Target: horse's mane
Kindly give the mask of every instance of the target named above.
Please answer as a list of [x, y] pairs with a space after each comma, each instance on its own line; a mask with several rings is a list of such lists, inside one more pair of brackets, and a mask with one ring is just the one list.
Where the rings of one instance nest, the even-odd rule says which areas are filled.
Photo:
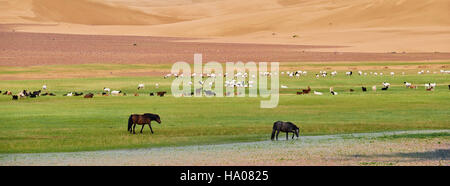
[[152, 118], [152, 119], [159, 118], [159, 115], [150, 113], [144, 113], [144, 116]]

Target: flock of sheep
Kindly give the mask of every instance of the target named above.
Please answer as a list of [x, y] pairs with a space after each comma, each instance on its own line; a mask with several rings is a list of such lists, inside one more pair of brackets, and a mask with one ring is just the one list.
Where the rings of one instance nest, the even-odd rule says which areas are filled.
[[[256, 81], [256, 75], [250, 75], [245, 72], [237, 72], [231, 80], [226, 80], [224, 84], [225, 87], [239, 87], [250, 88], [254, 86]], [[47, 85], [43, 85], [41, 90], [30, 92], [25, 90], [13, 95], [11, 91], [0, 92], [2, 95], [12, 95], [14, 101], [20, 98], [24, 98], [28, 97], [32, 98], [36, 98], [36, 96], [56, 96], [56, 95], [47, 91]], [[213, 85], [212, 81], [207, 83], [202, 79], [205, 77], [214, 79], [218, 76], [222, 76], [222, 74], [208, 73], [210, 74], [198, 74], [194, 73], [187, 75], [193, 77], [198, 76], [203, 78], [197, 82], [203, 88], [196, 90], [197, 94], [203, 91], [207, 95], [216, 95], [211, 89]], [[104, 86], [103, 91], [100, 95], [105, 96], [125, 96], [128, 95], [120, 90], [112, 90]], [[286, 75], [289, 77], [296, 77], [305, 76], [309, 73], [306, 71], [299, 70], [297, 71], [288, 71], [279, 73], [282, 75]], [[75, 96], [84, 96], [86, 98], [92, 98], [95, 94], [89, 93], [85, 95], [82, 93], [74, 92], [70, 92], [63, 95], [68, 97]], [[369, 75], [378, 76], [382, 76], [384, 73], [358, 71], [358, 76], [365, 76]], [[427, 91], [433, 91], [437, 85], [436, 83], [427, 83], [423, 85]], [[184, 77], [184, 74], [178, 74], [177, 73], [164, 75], [164, 79], [172, 77], [177, 78]], [[329, 76], [327, 71], [320, 71], [314, 76], [317, 78]], [[408, 88], [417, 89], [418, 85], [414, 85], [409, 82], [404, 82], [405, 87]], [[391, 84], [383, 81], [381, 90], [388, 90]], [[163, 92], [150, 93], [149, 96], [158, 96], [163, 97], [166, 92], [162, 91]], [[308, 87], [308, 89], [304, 89], [296, 94], [309, 94], [312, 88]], [[271, 72], [259, 72], [260, 76], [265, 76], [269, 77], [273, 75]], [[338, 92], [334, 91], [333, 87], [330, 87], [329, 92], [333, 95], [338, 95]], [[137, 89], [139, 90], [145, 88], [145, 84], [138, 84]], [[450, 70], [440, 70], [440, 73], [450, 74]], [[344, 73], [348, 76], [353, 76], [353, 71], [348, 71]], [[417, 74], [432, 73], [428, 70], [426, 71], [422, 70]], [[314, 95], [323, 95], [323, 92], [313, 91]], [[336, 76], [338, 72], [333, 70], [330, 74], [332, 76]], [[363, 92], [367, 92], [367, 87], [361, 87]], [[282, 89], [287, 89], [288, 87], [284, 85], [280, 85]], [[373, 92], [377, 90], [376, 84], [372, 88]], [[228, 73], [224, 73], [222, 77], [228, 77]], [[390, 72], [391, 77], [395, 75], [395, 72]], [[157, 82], [154, 87], [159, 88], [159, 84]], [[187, 84], [192, 85], [192, 80]], [[134, 97], [140, 94], [134, 93]], [[355, 90], [350, 89], [350, 93]], [[43, 93], [42, 94], [42, 90], [47, 92]], [[190, 95], [194, 95], [192, 91]], [[406, 73], [402, 72], [403, 76]]]

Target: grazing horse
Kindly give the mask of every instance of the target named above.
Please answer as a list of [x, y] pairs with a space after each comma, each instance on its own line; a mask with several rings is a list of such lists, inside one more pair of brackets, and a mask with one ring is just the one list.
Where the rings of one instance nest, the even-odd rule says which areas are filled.
[[166, 94], [168, 92], [164, 91], [162, 92], [157, 92], [157, 96], [163, 97], [165, 93]]
[[89, 93], [85, 95], [84, 98], [93, 98], [94, 94], [90, 93]]
[[152, 134], [154, 133], [151, 126], [151, 121], [155, 121], [161, 124], [161, 121], [159, 115], [156, 114], [146, 113], [142, 115], [134, 114], [130, 115], [128, 122], [128, 131], [131, 133], [135, 134], [135, 128], [136, 124], [142, 125], [142, 127], [140, 133], [142, 133], [143, 129], [146, 124], [148, 124]]
[[274, 123], [273, 128], [272, 134], [271, 136], [271, 140], [274, 140], [275, 136], [275, 132], [276, 134], [276, 140], [278, 140], [278, 135], [280, 131], [285, 132], [286, 132], [286, 140], [288, 140], [288, 133], [291, 132], [293, 133], [292, 140], [294, 137], [294, 135], [296, 135], [298, 139], [299, 135], [299, 128], [294, 124], [290, 122], [289, 122], [278, 121]]

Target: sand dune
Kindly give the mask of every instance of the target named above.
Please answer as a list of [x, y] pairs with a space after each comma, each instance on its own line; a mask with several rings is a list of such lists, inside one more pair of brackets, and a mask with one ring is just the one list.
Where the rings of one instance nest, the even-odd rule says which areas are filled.
[[430, 52], [437, 51], [450, 53], [450, 1], [446, 0], [317, 0], [313, 1], [299, 0], [137, 0], [21, 0], [20, 3], [0, 0], [1, 9], [0, 18], [0, 23], [36, 23], [57, 24], [52, 26], [22, 26], [17, 29], [22, 31], [87, 34], [138, 35], [192, 37], [205, 38], [209, 41], [218, 42], [241, 42], [334, 45], [351, 46], [339, 51], [364, 51], [383, 52], [387, 51]]

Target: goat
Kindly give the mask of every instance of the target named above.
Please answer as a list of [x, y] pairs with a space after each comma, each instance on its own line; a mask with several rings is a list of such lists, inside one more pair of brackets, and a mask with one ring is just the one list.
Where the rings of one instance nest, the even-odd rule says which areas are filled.
[[338, 93], [333, 90], [333, 87], [330, 87], [330, 93], [333, 95], [338, 95]]

